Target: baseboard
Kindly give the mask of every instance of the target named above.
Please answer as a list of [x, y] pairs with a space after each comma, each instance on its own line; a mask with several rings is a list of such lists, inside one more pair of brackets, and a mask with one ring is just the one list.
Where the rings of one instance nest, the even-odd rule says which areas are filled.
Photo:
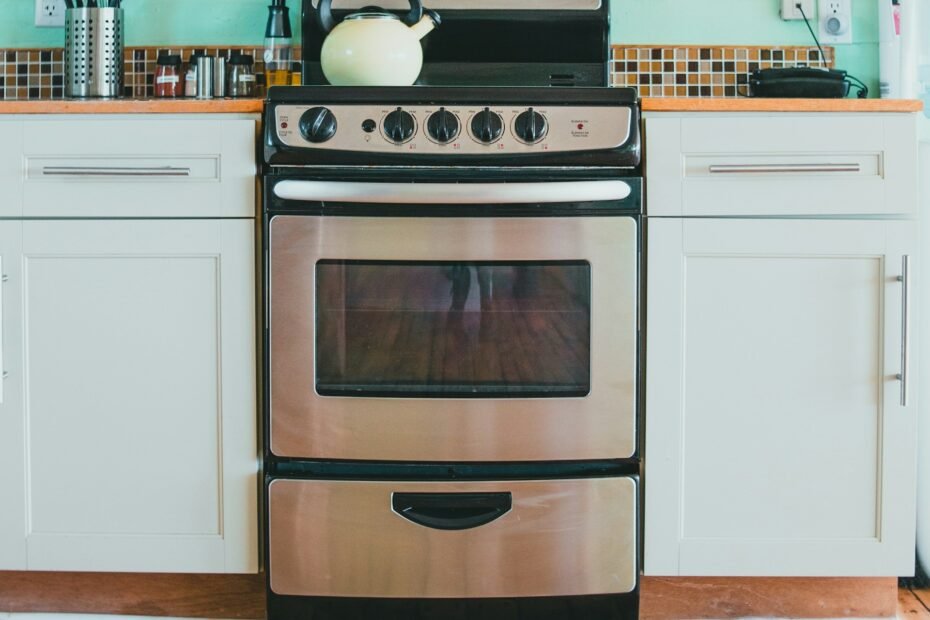
[[209, 575], [37, 572], [0, 572], [0, 613], [45, 612], [163, 616], [186, 618], [218, 618], [234, 620], [257, 620], [265, 618], [265, 575]]
[[644, 577], [641, 586], [641, 620], [689, 620], [758, 617], [797, 618], [872, 618], [895, 617], [897, 610], [897, 578], [718, 578]]

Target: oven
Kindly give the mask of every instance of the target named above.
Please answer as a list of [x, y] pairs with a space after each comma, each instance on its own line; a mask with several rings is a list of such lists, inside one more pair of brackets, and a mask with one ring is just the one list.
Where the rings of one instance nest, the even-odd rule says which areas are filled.
[[273, 89], [265, 112], [264, 237], [264, 360], [265, 554], [268, 619], [491, 620], [533, 618], [631, 620], [637, 616], [640, 559], [638, 413], [642, 185], [636, 92], [623, 89], [343, 88]]
[[270, 181], [275, 213], [268, 221], [269, 410], [270, 450], [275, 456], [294, 459], [420, 462], [536, 462], [630, 459], [636, 454], [641, 182], [636, 179], [548, 181], [473, 181], [469, 183], [340, 181], [284, 177]]

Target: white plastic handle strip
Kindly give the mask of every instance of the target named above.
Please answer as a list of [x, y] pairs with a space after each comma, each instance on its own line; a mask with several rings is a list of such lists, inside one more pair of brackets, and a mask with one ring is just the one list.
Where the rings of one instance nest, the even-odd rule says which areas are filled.
[[426, 204], [451, 205], [524, 204], [619, 201], [628, 198], [632, 192], [631, 186], [625, 182], [616, 180], [604, 181], [514, 183], [385, 183], [316, 181], [290, 181], [279, 182], [274, 188], [274, 195], [284, 200], [318, 202], [414, 205]]

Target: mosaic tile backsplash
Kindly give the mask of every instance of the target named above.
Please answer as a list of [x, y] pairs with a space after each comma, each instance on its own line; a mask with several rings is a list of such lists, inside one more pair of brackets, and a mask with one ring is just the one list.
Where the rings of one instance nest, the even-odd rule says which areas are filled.
[[[744, 95], [750, 75], [754, 70], [777, 67], [833, 67], [835, 57], [833, 47], [825, 48], [826, 59], [822, 59], [816, 47], [775, 46], [767, 47], [637, 46], [614, 46], [611, 67], [612, 83], [616, 86], [635, 86], [643, 97], [736, 97]], [[31, 99], [59, 99], [63, 97], [63, 49], [0, 50], [0, 99], [14, 100]], [[253, 47], [234, 47], [180, 48], [137, 47], [125, 49], [125, 96], [135, 98], [152, 97], [157, 56], [163, 53], [180, 54], [185, 61], [196, 51], [225, 56], [238, 52], [253, 55], [256, 61], [255, 70], [260, 85], [264, 81], [261, 49]]]
[[823, 48], [826, 58], [821, 58], [818, 48], [789, 46], [765, 47], [639, 46], [614, 46], [611, 73], [613, 86], [635, 86], [642, 97], [733, 97], [746, 96], [750, 73], [760, 69], [798, 67], [832, 68], [835, 58], [834, 47]]
[[[63, 49], [52, 49], [12, 50], [0, 51], [0, 99], [11, 100], [36, 99], [61, 99], [64, 95]], [[233, 53], [251, 54], [255, 59], [255, 70], [258, 83], [263, 86], [264, 80], [261, 47], [228, 47], [201, 47], [171, 48], [144, 47], [126, 48], [124, 52], [124, 96], [132, 98], [145, 98], [153, 96], [156, 61], [160, 54], [179, 54], [186, 64], [193, 52], [202, 52], [209, 55], [229, 57]]]

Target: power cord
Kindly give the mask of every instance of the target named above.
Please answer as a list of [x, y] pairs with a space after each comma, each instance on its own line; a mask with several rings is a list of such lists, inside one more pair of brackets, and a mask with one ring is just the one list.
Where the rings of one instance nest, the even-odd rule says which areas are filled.
[[[798, 2], [795, 5], [800, 12], [811, 35], [818, 48], [823, 66], [828, 67], [827, 59], [819, 39], [813, 29], [809, 19], [804, 10], [802, 3]], [[858, 98], [863, 99], [868, 98], [869, 90], [867, 85], [857, 78], [847, 73], [846, 77], [851, 83], [851, 85], [855, 85], [857, 89], [857, 94]]]

